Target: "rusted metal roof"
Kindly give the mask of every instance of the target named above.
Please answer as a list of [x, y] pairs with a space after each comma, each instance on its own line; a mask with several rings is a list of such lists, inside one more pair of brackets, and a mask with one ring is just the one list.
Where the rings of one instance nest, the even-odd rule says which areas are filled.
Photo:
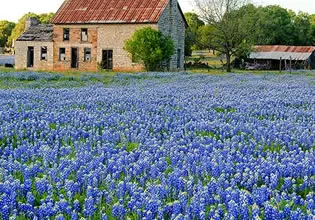
[[312, 54], [315, 50], [315, 47], [311, 46], [293, 46], [273, 45], [265, 45], [261, 46], [256, 46], [254, 47], [254, 51], [250, 54], [249, 58], [252, 59], [274, 60], [281, 60], [279, 59], [288, 60], [307, 60]]
[[315, 47], [313, 46], [294, 46], [276, 45], [260, 45], [254, 47], [255, 52], [287, 52], [304, 53], [309, 53], [315, 51]]
[[65, 0], [65, 1], [57, 12], [55, 16], [52, 21], [52, 23], [57, 24], [74, 24], [115, 23], [157, 23], [162, 13], [170, 0]]

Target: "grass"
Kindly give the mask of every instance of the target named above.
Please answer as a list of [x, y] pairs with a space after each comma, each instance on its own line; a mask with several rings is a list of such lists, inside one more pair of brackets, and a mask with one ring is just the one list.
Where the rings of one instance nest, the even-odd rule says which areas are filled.
[[235, 108], [227, 107], [229, 108], [219, 107], [215, 107], [214, 110], [218, 113], [228, 113], [232, 112], [230, 113], [236, 112], [236, 109]]
[[125, 148], [128, 153], [132, 152], [137, 149], [140, 145], [139, 143], [132, 142], [129, 142], [125, 143], [120, 143], [116, 146], [118, 146], [118, 148], [122, 148], [126, 147]]
[[213, 133], [215, 132], [209, 131], [198, 131], [200, 132], [196, 132], [196, 136], [207, 137], [212, 138], [218, 140], [220, 140], [220, 135]]

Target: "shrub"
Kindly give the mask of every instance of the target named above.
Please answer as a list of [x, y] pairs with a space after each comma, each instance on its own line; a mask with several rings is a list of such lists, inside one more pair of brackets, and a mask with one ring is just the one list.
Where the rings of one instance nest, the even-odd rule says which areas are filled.
[[161, 31], [155, 30], [150, 27], [148, 27], [137, 30], [131, 38], [125, 42], [125, 50], [130, 53], [134, 62], [145, 65], [144, 66], [147, 71], [155, 71], [162, 67], [162, 63], [169, 61], [171, 57], [174, 53], [174, 44], [170, 37], [163, 35]]

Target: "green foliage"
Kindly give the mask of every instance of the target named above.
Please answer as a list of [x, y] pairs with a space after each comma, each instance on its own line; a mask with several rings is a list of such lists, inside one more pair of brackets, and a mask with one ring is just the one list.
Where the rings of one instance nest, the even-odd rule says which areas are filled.
[[[288, 10], [276, 5], [271, 5], [263, 7], [257, 7], [251, 4], [249, 4], [239, 9], [241, 14], [245, 15], [242, 24], [242, 29], [247, 29], [250, 37], [251, 42], [258, 45], [270, 44], [271, 45], [311, 45], [313, 37], [312, 34], [312, 16], [301, 12], [297, 14], [290, 10]], [[315, 27], [315, 16], [314, 18], [314, 29]]]
[[44, 24], [49, 24], [52, 19], [53, 18], [55, 14], [53, 13], [44, 13], [39, 15], [38, 14], [39, 23]]
[[162, 35], [162, 32], [155, 30], [150, 27], [148, 27], [137, 30], [131, 38], [125, 42], [125, 46], [124, 49], [131, 54], [133, 61], [144, 65], [145, 69], [148, 71], [155, 71], [162, 67], [162, 62], [164, 61], [168, 62], [173, 54], [175, 49], [174, 44], [170, 37]]
[[312, 27], [309, 15], [305, 13], [299, 12], [298, 14], [294, 14], [294, 13], [291, 15], [293, 26], [294, 45], [311, 45], [312, 43]]
[[118, 146], [118, 148], [122, 148], [125, 147], [126, 151], [129, 153], [137, 149], [140, 145], [139, 143], [132, 142], [128, 142], [126, 143], [120, 143], [116, 146]]
[[129, 142], [126, 147], [126, 151], [128, 152], [132, 152], [133, 151], [139, 147], [139, 143], [130, 142], [132, 143]]
[[50, 129], [55, 130], [56, 130], [57, 126], [55, 123], [50, 123], [49, 126]]
[[191, 56], [192, 54], [192, 48], [196, 48], [195, 49], [199, 48], [200, 43], [199, 42], [198, 33], [198, 29], [206, 24], [201, 20], [200, 19], [198, 15], [194, 13], [189, 12], [184, 14], [187, 22], [188, 24], [188, 28], [186, 29], [185, 36], [185, 56]]
[[231, 107], [226, 108], [222, 107], [215, 107], [214, 110], [218, 113], [231, 113], [236, 112], [236, 109]]
[[208, 24], [200, 27], [199, 26], [198, 33], [198, 41], [200, 48], [204, 49], [208, 49], [209, 50], [213, 49], [213, 40], [216, 39], [212, 37], [215, 33], [215, 28], [211, 25]]
[[4, 20], [0, 21], [0, 47], [5, 47], [6, 44], [8, 39], [11, 34], [13, 29], [14, 29], [15, 25], [15, 23]]
[[315, 45], [315, 14], [311, 14], [309, 18], [310, 18], [311, 32], [311, 37], [312, 45]]

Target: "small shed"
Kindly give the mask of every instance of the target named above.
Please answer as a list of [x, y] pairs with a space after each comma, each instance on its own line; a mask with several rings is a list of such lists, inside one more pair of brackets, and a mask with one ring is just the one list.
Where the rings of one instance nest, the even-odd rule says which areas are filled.
[[26, 22], [25, 30], [21, 36], [16, 40], [15, 45], [16, 50], [15, 51], [16, 62], [15, 63], [17, 69], [24, 69], [28, 68], [33, 69], [49, 70], [53, 70], [53, 24], [39, 24], [35, 18], [28, 18]]
[[315, 69], [315, 47], [311, 46], [296, 46], [274, 45], [262, 45], [258, 46], [255, 46], [253, 52], [249, 56], [249, 64], [256, 64], [264, 67], [264, 69], [277, 70], [281, 68], [283, 70], [290, 69]]

